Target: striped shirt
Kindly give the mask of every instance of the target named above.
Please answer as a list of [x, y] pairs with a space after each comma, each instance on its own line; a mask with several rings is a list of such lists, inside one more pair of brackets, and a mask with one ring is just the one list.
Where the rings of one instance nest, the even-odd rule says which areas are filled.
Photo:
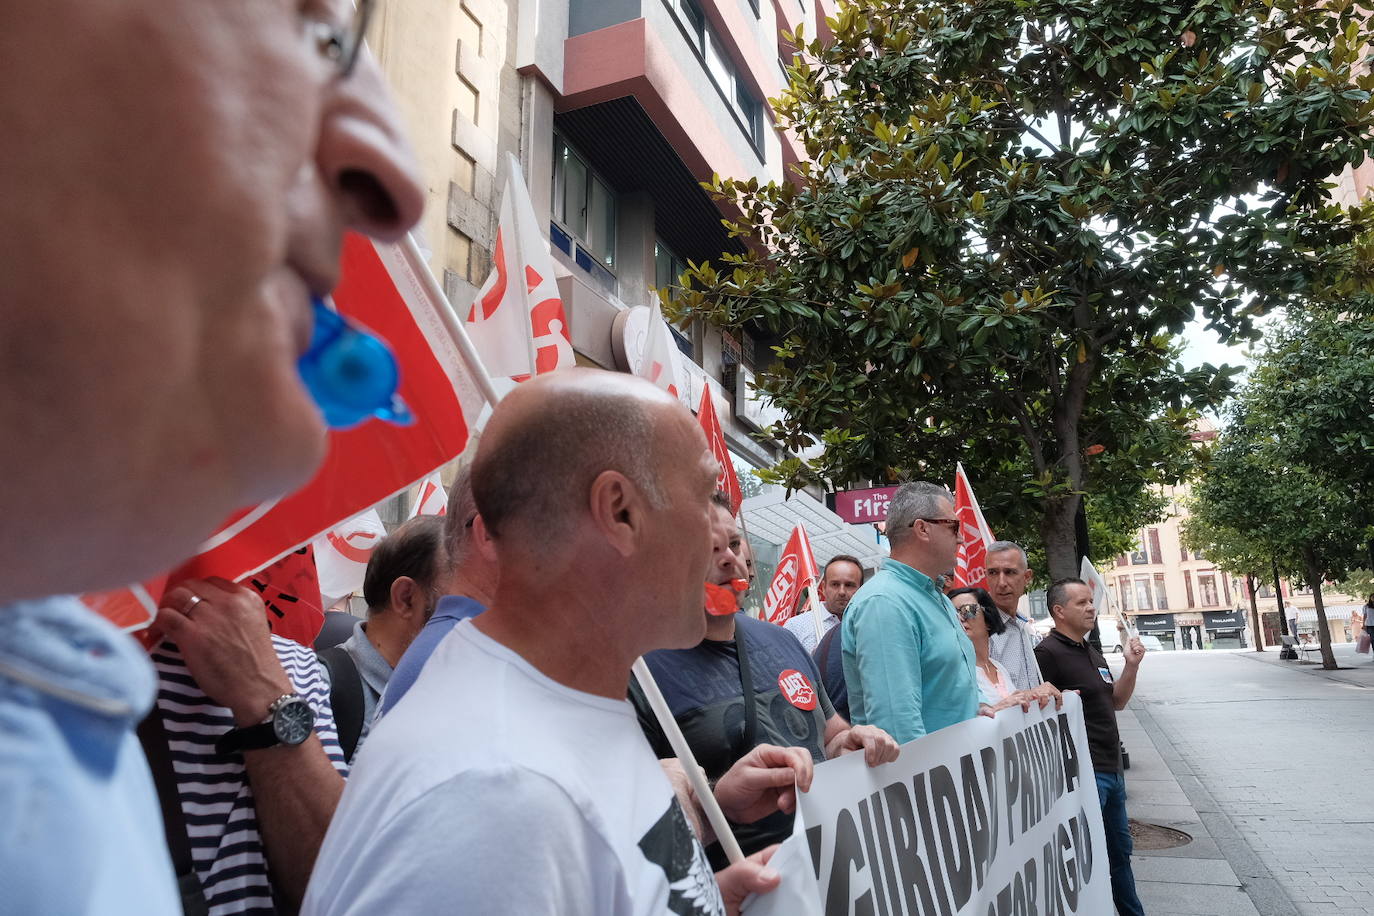
[[[159, 677], [158, 707], [163, 717], [195, 868], [206, 895], [210, 916], [237, 914], [275, 914], [266, 858], [258, 828], [253, 795], [243, 762], [237, 755], [222, 758], [214, 749], [215, 740], [235, 725], [229, 709], [214, 705], [193, 680], [179, 651], [172, 643], [162, 643], [151, 656]], [[327, 685], [314, 652], [292, 641], [272, 635], [277, 656], [296, 691], [308, 701], [316, 713], [315, 729], [334, 767], [346, 776], [347, 768], [337, 738]]]
[[1018, 616], [1009, 617], [1000, 610], [1005, 624], [1005, 632], [989, 636], [989, 653], [991, 658], [1005, 667], [1009, 675], [1016, 690], [1031, 689], [1043, 682], [1034, 651], [1041, 639], [1029, 623]]

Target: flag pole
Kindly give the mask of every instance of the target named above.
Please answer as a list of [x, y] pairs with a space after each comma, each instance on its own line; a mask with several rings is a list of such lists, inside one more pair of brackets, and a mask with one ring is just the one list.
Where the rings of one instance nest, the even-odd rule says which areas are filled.
[[412, 233], [407, 233], [400, 245], [401, 251], [416, 277], [432, 300], [442, 304], [439, 312], [445, 328], [471, 373], [483, 397], [494, 408], [500, 399], [480, 358], [453, 306], [430, 270], [416, 243]]
[[[705, 777], [647, 665], [641, 656], [633, 663], [633, 672], [685, 773], [694, 793], [714, 831], [717, 838], [731, 865], [743, 861], [744, 855]], [[746, 697], [746, 703], [753, 700]]]

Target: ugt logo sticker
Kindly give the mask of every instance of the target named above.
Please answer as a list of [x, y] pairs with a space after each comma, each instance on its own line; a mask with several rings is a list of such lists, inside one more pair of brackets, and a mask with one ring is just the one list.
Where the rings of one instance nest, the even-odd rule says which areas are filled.
[[782, 672], [779, 676], [778, 683], [781, 692], [791, 704], [800, 709], [809, 711], [816, 709], [818, 697], [815, 688], [804, 674], [794, 669], [790, 669]]

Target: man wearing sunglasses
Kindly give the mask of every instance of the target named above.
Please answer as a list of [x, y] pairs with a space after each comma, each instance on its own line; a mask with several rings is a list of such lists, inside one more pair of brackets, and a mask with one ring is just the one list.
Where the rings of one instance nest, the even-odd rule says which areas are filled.
[[949, 602], [934, 580], [953, 569], [960, 538], [960, 523], [954, 515], [953, 501], [947, 489], [929, 482], [910, 482], [900, 487], [890, 500], [887, 529], [892, 554], [877, 574], [862, 587], [851, 602], [840, 626], [844, 668], [853, 723], [879, 726], [902, 744], [943, 727], [975, 717], [979, 709], [974, 652]]

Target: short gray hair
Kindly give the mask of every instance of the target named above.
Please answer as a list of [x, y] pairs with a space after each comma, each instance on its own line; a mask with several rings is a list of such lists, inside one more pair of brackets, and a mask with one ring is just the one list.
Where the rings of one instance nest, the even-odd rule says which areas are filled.
[[1023, 566], [1029, 569], [1028, 557], [1024, 548], [1015, 542], [1004, 540], [997, 540], [988, 545], [986, 549], [986, 554], [990, 555], [994, 553], [1016, 550], [1020, 555]]
[[942, 501], [953, 502], [952, 496], [947, 488], [939, 484], [922, 481], [912, 481], [900, 486], [889, 500], [886, 533], [890, 541], [905, 539], [915, 519], [934, 517], [940, 510]]

